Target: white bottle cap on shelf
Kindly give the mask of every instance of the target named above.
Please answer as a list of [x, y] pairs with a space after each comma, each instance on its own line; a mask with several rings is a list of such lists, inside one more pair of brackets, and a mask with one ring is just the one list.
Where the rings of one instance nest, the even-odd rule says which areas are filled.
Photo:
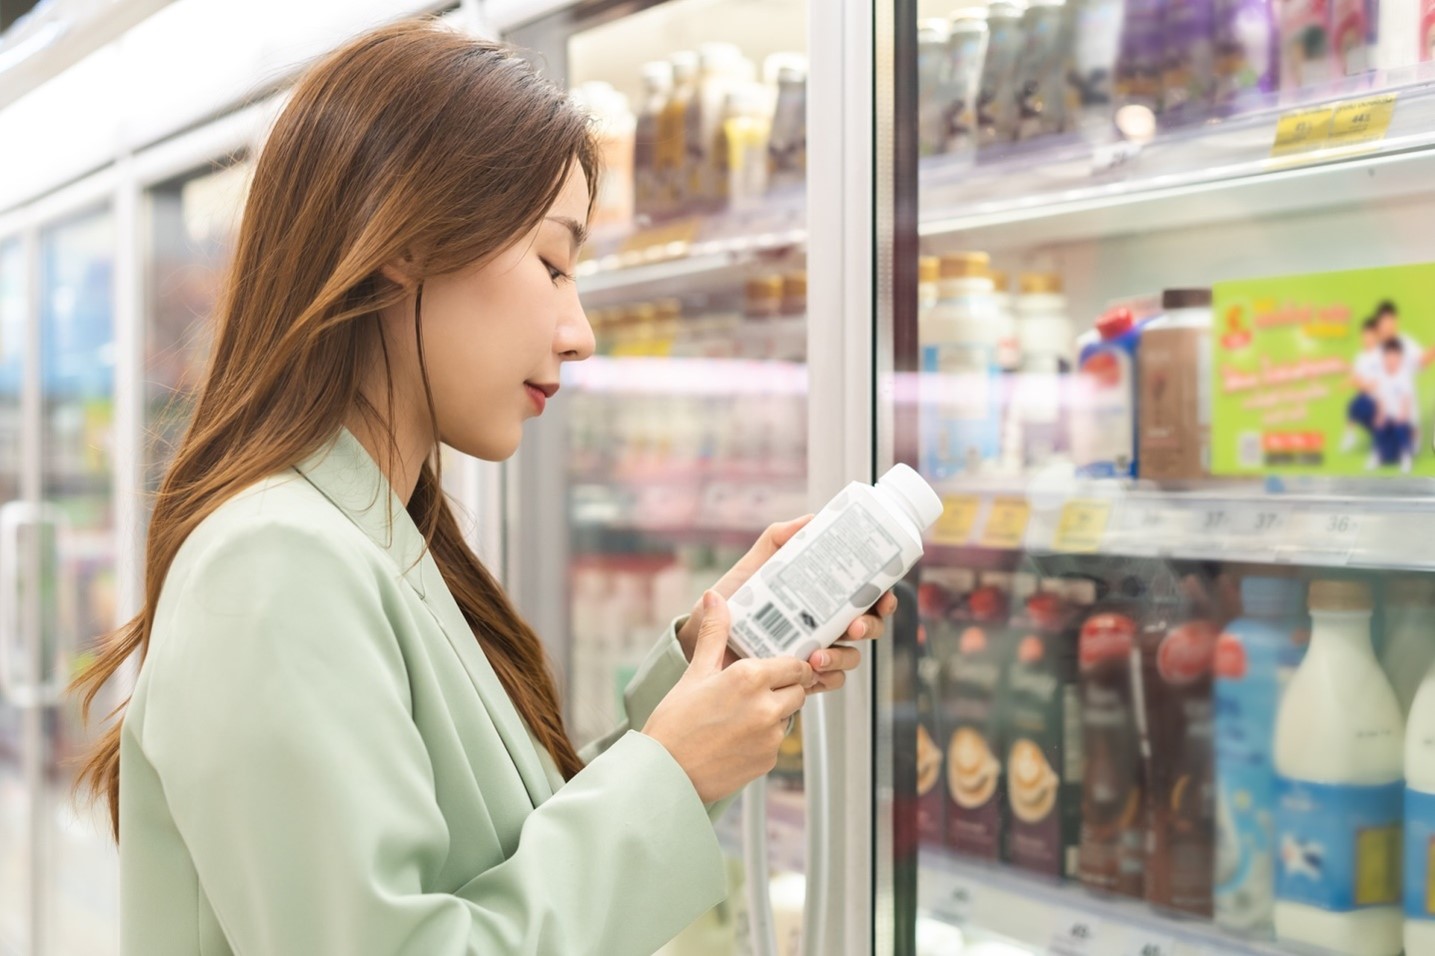
[[889, 491], [901, 502], [905, 504], [920, 528], [924, 530], [932, 526], [942, 514], [943, 506], [940, 498], [927, 482], [914, 470], [905, 464], [898, 463], [878, 480], [877, 487]]

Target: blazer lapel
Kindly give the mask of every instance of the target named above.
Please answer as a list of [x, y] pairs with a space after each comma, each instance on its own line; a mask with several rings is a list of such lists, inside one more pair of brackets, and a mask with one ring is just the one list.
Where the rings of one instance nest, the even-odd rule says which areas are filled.
[[493, 669], [446, 584], [419, 530], [362, 444], [346, 429], [342, 429], [333, 442], [295, 466], [297, 471], [390, 555], [403, 579], [417, 593], [453, 647], [518, 771], [535, 807], [553, 794], [554, 783], [538, 754], [536, 744]]

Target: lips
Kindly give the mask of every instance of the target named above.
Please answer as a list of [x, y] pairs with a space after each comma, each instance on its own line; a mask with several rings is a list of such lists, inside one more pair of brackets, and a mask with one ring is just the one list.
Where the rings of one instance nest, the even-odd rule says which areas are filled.
[[541, 414], [546, 406], [547, 400], [553, 396], [558, 390], [558, 385], [541, 383], [525, 382], [524, 385], [538, 413]]

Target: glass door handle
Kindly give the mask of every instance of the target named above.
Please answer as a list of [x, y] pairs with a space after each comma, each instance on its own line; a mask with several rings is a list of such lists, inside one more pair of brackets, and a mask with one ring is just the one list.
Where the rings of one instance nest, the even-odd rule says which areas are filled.
[[[0, 692], [17, 707], [34, 707], [57, 703], [62, 693], [61, 674], [45, 675], [45, 656], [43, 644], [44, 620], [26, 620], [22, 608], [33, 606], [20, 591], [22, 551], [20, 544], [22, 530], [27, 527], [39, 529], [48, 523], [60, 528], [63, 524], [63, 514], [52, 506], [21, 501], [12, 501], [0, 507], [0, 595], [3, 599], [3, 609], [0, 613]], [[69, 575], [63, 573], [57, 583], [60, 608], [75, 609], [75, 594]], [[17, 675], [14, 657], [15, 650], [22, 644], [28, 665], [22, 675]], [[41, 577], [37, 568], [31, 570], [32, 580]], [[62, 660], [65, 655], [58, 652], [55, 659]]]
[[[28, 502], [12, 501], [0, 507], [0, 694], [17, 706], [31, 704], [36, 696], [34, 686], [21, 683], [17, 678], [12, 657], [15, 647], [21, 640], [22, 606], [27, 603], [19, 592], [21, 578], [19, 563], [21, 558], [20, 539], [23, 527], [37, 523], [38, 509]], [[31, 644], [27, 634], [25, 641], [28, 650]]]
[[830, 899], [830, 848], [837, 835], [831, 831], [831, 782], [828, 722], [832, 716], [826, 696], [816, 696], [806, 703], [807, 715], [803, 721], [804, 789], [806, 797], [806, 863], [807, 875], [801, 940], [803, 956], [820, 956], [827, 952], [823, 935], [828, 924]]
[[742, 854], [744, 867], [750, 942], [752, 956], [776, 956], [777, 948], [771, 896], [771, 872], [767, 825], [767, 776], [760, 776], [747, 785], [741, 797]]

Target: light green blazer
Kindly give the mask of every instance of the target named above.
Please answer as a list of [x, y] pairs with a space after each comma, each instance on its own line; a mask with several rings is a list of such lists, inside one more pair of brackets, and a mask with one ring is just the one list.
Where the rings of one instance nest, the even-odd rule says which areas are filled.
[[512, 706], [413, 525], [359, 441], [345, 430], [328, 449], [222, 505], [183, 544], [163, 585], [150, 644], [124, 724], [120, 756], [122, 951], [127, 956], [434, 956], [532, 954], [647, 956], [724, 897], [727, 878], [711, 821], [688, 777], [662, 745], [636, 731], [687, 666], [670, 629], [627, 688], [625, 724], [586, 753], [588, 767], [566, 784]]

